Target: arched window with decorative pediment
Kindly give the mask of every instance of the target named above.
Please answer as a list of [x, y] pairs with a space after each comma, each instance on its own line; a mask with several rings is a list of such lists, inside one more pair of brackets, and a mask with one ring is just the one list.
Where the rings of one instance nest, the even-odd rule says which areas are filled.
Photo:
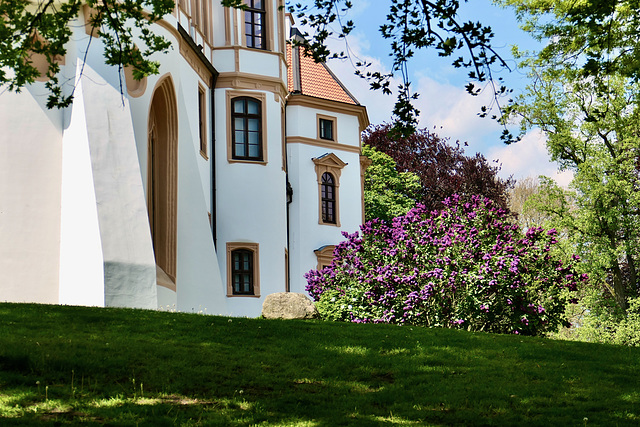
[[339, 203], [339, 182], [342, 168], [347, 165], [333, 153], [328, 153], [313, 159], [317, 175], [319, 195], [319, 224], [326, 225], [340, 226]]
[[336, 223], [336, 208], [335, 185], [335, 180], [331, 173], [327, 172], [322, 174], [321, 183], [321, 200], [322, 222], [334, 224]]

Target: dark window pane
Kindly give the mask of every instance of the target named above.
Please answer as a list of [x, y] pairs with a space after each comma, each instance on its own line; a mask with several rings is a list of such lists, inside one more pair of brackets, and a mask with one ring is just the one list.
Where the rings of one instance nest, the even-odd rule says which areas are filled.
[[262, 117], [261, 102], [254, 99], [243, 97], [232, 101], [234, 106], [232, 114], [233, 138], [233, 158], [251, 160], [262, 160], [262, 138], [261, 125]]
[[234, 294], [240, 294], [251, 295], [254, 293], [253, 286], [253, 252], [245, 249], [239, 249], [232, 252], [232, 271], [227, 273], [232, 275], [232, 285]]

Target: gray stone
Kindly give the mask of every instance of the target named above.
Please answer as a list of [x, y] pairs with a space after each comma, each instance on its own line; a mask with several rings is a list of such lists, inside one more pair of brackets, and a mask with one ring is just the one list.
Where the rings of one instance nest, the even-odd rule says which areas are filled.
[[317, 316], [317, 311], [311, 299], [305, 295], [300, 293], [275, 293], [266, 296], [262, 308], [262, 316], [267, 319], [309, 319]]

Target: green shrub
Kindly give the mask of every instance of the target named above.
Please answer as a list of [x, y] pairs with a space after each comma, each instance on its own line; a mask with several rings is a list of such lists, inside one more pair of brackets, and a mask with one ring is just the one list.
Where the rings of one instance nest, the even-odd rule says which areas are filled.
[[313, 270], [306, 274], [308, 282], [307, 290], [317, 302], [319, 312], [325, 319], [369, 323], [401, 323], [482, 331], [536, 335], [555, 330], [566, 321], [565, 312], [579, 281], [586, 280], [586, 275], [579, 275], [574, 268], [577, 257], [565, 264], [553, 254], [552, 248], [557, 242], [557, 231], [533, 227], [522, 233], [518, 227], [510, 222], [505, 211], [495, 207], [491, 201], [477, 197], [466, 203], [455, 196], [443, 201], [445, 208], [441, 211], [428, 212], [422, 204], [388, 223], [377, 219], [361, 226], [361, 234], [345, 234], [346, 240], [336, 247], [331, 265], [319, 271]]

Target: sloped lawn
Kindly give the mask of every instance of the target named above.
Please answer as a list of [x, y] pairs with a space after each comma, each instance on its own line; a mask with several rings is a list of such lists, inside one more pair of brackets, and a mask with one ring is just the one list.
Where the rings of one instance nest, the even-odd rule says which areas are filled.
[[272, 321], [138, 310], [107, 309], [0, 303], [0, 425], [51, 425], [94, 424], [142, 426], [205, 425], [297, 425], [304, 426], [381, 425], [611, 426], [640, 425], [640, 349], [515, 336], [496, 335], [440, 329], [302, 321]]

